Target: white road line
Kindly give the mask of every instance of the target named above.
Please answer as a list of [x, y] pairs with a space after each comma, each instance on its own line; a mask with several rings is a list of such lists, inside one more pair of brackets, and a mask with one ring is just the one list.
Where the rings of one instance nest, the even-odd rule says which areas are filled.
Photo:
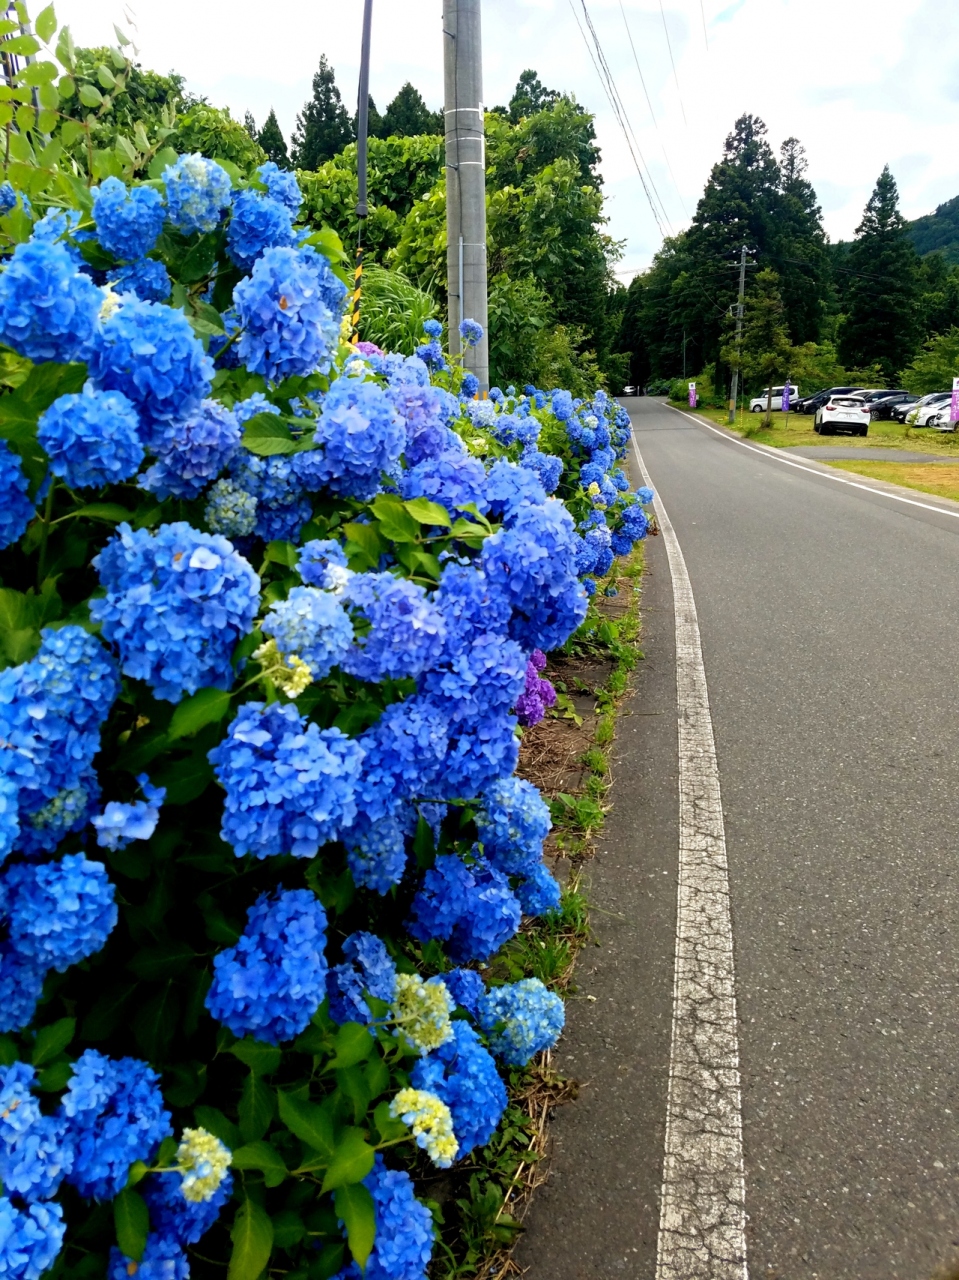
[[[745, 1197], [734, 959], [724, 827], [717, 762], [695, 601], [680, 545], [658, 494], [653, 505], [667, 552], [674, 597], [676, 648], [679, 760], [679, 870], [673, 1011], [662, 1193], [656, 1280], [746, 1280]], [[654, 488], [634, 439], [633, 448], [644, 483]]]
[[959, 510], [945, 509], [895, 493], [880, 489], [802, 464], [793, 459], [781, 456], [780, 452], [774, 449], [749, 444], [719, 429], [700, 418], [696, 418], [668, 404], [667, 407], [726, 440], [761, 455], [820, 477], [903, 503], [955, 518], [959, 518]]

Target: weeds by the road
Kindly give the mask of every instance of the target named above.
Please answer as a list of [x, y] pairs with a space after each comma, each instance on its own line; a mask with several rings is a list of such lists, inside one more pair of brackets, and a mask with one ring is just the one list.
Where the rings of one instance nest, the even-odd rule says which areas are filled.
[[959, 463], [919, 463], [907, 464], [882, 461], [837, 460], [833, 459], [828, 465], [866, 477], [880, 480], [918, 490], [936, 496], [959, 501]]

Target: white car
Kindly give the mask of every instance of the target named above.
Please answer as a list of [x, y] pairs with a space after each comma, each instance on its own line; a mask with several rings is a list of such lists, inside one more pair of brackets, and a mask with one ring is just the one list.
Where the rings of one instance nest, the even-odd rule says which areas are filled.
[[[766, 411], [767, 405], [768, 390], [760, 396], [752, 398], [749, 403], [749, 410], [754, 413]], [[785, 386], [774, 386], [772, 389], [771, 410], [779, 412], [782, 408], [782, 394]], [[792, 406], [801, 397], [798, 388], [790, 385], [790, 402]]]
[[923, 398], [919, 405], [906, 417], [906, 425], [920, 427], [932, 426], [931, 420], [939, 414], [945, 404], [951, 400], [951, 392], [944, 392], [931, 394]]
[[948, 400], [944, 406], [940, 406], [938, 412], [931, 417], [926, 425], [933, 429], [945, 432], [955, 432], [957, 429], [957, 423], [952, 414], [951, 408], [951, 404]]
[[869, 406], [862, 401], [852, 397], [839, 395], [830, 397], [816, 412], [814, 430], [819, 433], [831, 435], [840, 430], [849, 432], [855, 435], [866, 436], [871, 419]]

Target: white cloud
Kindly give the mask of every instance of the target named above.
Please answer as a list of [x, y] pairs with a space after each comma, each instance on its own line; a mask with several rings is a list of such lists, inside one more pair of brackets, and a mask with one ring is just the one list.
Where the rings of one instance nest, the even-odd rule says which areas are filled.
[[[700, 0], [662, 0], [680, 88], [674, 82], [659, 0], [622, 0], [655, 117], [653, 123], [624, 26], [620, 0], [586, 0], [633, 128], [673, 230], [685, 226], [736, 116], [747, 110], [765, 119], [773, 146], [792, 134], [804, 143], [830, 235], [835, 239], [851, 236], [882, 165], [888, 162], [899, 182], [903, 212], [914, 218], [959, 192], [959, 94], [955, 56], [930, 53], [959, 46], [959, 5], [946, 0], [704, 0], [709, 48], [703, 34]], [[187, 77], [189, 87], [241, 117], [246, 108], [261, 122], [272, 105], [289, 136], [322, 52], [328, 55], [350, 110], [354, 109], [361, 4], [286, 0], [268, 7], [242, 0], [134, 0], [142, 62], [160, 71], [176, 69]], [[484, 0], [484, 93], [488, 103], [507, 102], [520, 70], [533, 65], [547, 85], [572, 93], [597, 116], [611, 235], [626, 242], [623, 267], [644, 267], [660, 244], [660, 233], [575, 21], [572, 6], [582, 15], [581, 0]], [[436, 108], [442, 97], [442, 39], [439, 0], [408, 0], [400, 6], [381, 2], [375, 5], [371, 90], [381, 109], [408, 78]], [[82, 43], [106, 42], [123, 13], [122, 0], [58, 0], [57, 11]]]

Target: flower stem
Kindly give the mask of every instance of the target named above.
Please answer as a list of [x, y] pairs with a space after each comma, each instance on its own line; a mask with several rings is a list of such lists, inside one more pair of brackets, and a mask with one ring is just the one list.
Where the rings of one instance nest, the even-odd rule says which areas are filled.
[[41, 588], [45, 576], [47, 547], [49, 534], [52, 523], [52, 516], [56, 478], [51, 475], [42, 521], [43, 525], [39, 552], [37, 582], [37, 590]]

